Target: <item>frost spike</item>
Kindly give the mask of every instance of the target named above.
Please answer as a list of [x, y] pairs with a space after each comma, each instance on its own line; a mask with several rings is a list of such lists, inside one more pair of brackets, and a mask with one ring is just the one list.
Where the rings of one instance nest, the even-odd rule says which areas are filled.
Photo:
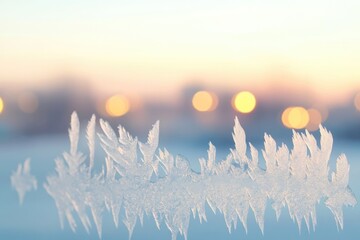
[[327, 162], [329, 161], [331, 153], [333, 142], [333, 137], [331, 133], [321, 125], [320, 124], [319, 130], [320, 128], [320, 136], [321, 134], [320, 142], [321, 150], [322, 150], [324, 155], [323, 155], [322, 159]]
[[203, 159], [199, 159], [200, 166], [202, 175], [207, 174], [211, 174], [215, 173], [216, 169], [215, 170], [216, 154], [216, 149], [214, 145], [210, 142], [209, 143], [209, 148], [207, 152], [208, 154], [208, 160]]
[[132, 237], [132, 233], [133, 235], [134, 228], [136, 224], [136, 217], [132, 218], [134, 219], [129, 219], [128, 216], [123, 222], [125, 225], [128, 231], [128, 235], [129, 235], [128, 239], [130, 240]]
[[77, 226], [75, 219], [74, 219], [72, 214], [70, 210], [67, 210], [65, 213], [66, 218], [68, 221], [69, 225], [71, 229], [75, 234]]
[[162, 165], [162, 167], [167, 175], [170, 175], [174, 166], [175, 161], [173, 156], [165, 149], [163, 150], [165, 151], [161, 151], [160, 149], [158, 159], [159, 161]]
[[309, 220], [310, 222], [309, 214], [307, 214], [304, 218], [305, 222], [308, 232], [309, 234], [310, 232], [310, 224]]
[[153, 210], [152, 215], [155, 221], [156, 225], [158, 229], [159, 231], [160, 229], [161, 219], [159, 215], [159, 214], [154, 211]]
[[244, 228], [246, 235], [248, 232], [247, 221], [248, 211], [249, 209], [249, 205], [247, 204], [244, 208], [240, 210], [241, 209], [236, 209], [237, 214]]
[[109, 141], [107, 142], [114, 144], [111, 146], [116, 147], [118, 146], [118, 143], [116, 135], [109, 123], [105, 121], [102, 119], [100, 119], [100, 124], [101, 128], [105, 134]]
[[96, 119], [95, 115], [92, 115], [91, 119], [88, 124], [87, 129], [87, 136], [89, 151], [89, 173], [90, 175], [93, 168], [94, 164], [95, 145], [95, 131]]
[[144, 162], [149, 163], [153, 160], [152, 158], [157, 148], [159, 140], [159, 121], [157, 121], [153, 126], [151, 130], [149, 131], [148, 136], [147, 142], [146, 144], [140, 143], [140, 150], [144, 157]]
[[216, 159], [216, 149], [214, 145], [210, 142], [209, 142], [208, 159], [208, 167], [209, 171], [212, 171], [214, 167]]
[[117, 229], [119, 226], [119, 214], [121, 209], [121, 205], [116, 203], [112, 203], [111, 206], [111, 210], [113, 217], [114, 222]]
[[314, 232], [315, 230], [317, 222], [316, 215], [315, 207], [313, 211], [311, 211], [311, 217], [313, 229]]
[[23, 174], [30, 174], [30, 159], [26, 159], [23, 166]]
[[102, 210], [92, 207], [94, 208], [91, 208], [92, 215], [95, 223], [98, 235], [101, 240], [102, 236]]
[[251, 171], [255, 171], [258, 167], [258, 152], [256, 148], [251, 144], [250, 145], [250, 149], [252, 160], [249, 164], [249, 167]]
[[239, 121], [237, 117], [235, 117], [234, 123], [233, 134], [232, 134], [235, 145], [234, 157], [238, 159], [239, 163], [244, 167], [243, 165], [248, 163], [246, 157], [246, 147], [247, 149], [246, 142], [246, 137], [244, 129], [241, 126]]
[[75, 156], [77, 152], [78, 143], [79, 139], [79, 131], [80, 125], [78, 116], [76, 112], [73, 112], [71, 116], [71, 127], [69, 130], [70, 148], [70, 154], [73, 156]]
[[272, 173], [275, 169], [276, 165], [276, 156], [277, 148], [275, 140], [270, 136], [267, 134], [265, 134], [264, 137], [264, 148], [266, 148], [262, 151], [264, 159], [265, 159], [266, 166], [266, 170], [268, 173]]
[[30, 173], [30, 159], [26, 159], [23, 164], [20, 163], [17, 168], [16, 172], [13, 172], [11, 176], [11, 184], [13, 188], [17, 191], [19, 197], [19, 201], [20, 205], [22, 205], [26, 194], [27, 192], [38, 189], [37, 188], [37, 181], [35, 177]]
[[[254, 197], [250, 199], [250, 206], [253, 211], [254, 215], [255, 215], [255, 219], [262, 233], [263, 236], [264, 234], [264, 219], [266, 204], [266, 199], [261, 199], [261, 195], [258, 193], [249, 194]], [[256, 201], [257, 199], [257, 203]]]
[[336, 182], [338, 184], [343, 187], [347, 187], [348, 186], [349, 176], [350, 167], [347, 160], [346, 156], [343, 154], [338, 157], [336, 164], [336, 173], [333, 173], [332, 176], [332, 182]]

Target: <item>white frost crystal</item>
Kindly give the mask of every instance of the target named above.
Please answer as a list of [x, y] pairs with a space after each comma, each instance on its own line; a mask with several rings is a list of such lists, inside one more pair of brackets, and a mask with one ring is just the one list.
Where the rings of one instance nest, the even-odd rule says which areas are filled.
[[[315, 137], [308, 132], [302, 134], [293, 132], [293, 150], [283, 144], [279, 146], [271, 136], [265, 134], [264, 150], [261, 151], [267, 168], [263, 170], [259, 165], [258, 151], [250, 144], [250, 157], [246, 155], [247, 149], [245, 133], [236, 117], [233, 136], [235, 147], [223, 161], [216, 161], [216, 149], [210, 142], [207, 159], [200, 159], [201, 173], [192, 172], [188, 161], [181, 156], [174, 156], [165, 149], [156, 153], [159, 139], [159, 122], [156, 122], [149, 134], [147, 143], [140, 143], [137, 138], [133, 138], [123, 127], [119, 126], [119, 137], [106, 121], [100, 120], [102, 133], [98, 134], [102, 147], [106, 153], [105, 166], [101, 172], [93, 174], [95, 135], [95, 116], [90, 121], [87, 130], [87, 136], [90, 153], [89, 162], [85, 161], [86, 157], [78, 151], [77, 146], [79, 138], [79, 121], [75, 112], [71, 119], [71, 127], [69, 131], [71, 147], [69, 153], [64, 153], [63, 157], [56, 160], [56, 175], [47, 177], [46, 190], [54, 198], [63, 228], [65, 217], [73, 231], [77, 226], [74, 216], [75, 212], [88, 232], [91, 224], [88, 214], [89, 208], [100, 238], [102, 234], [102, 216], [105, 209], [112, 213], [115, 226], [119, 225], [119, 213], [122, 208], [125, 213], [122, 220], [129, 232], [130, 238], [138, 219], [142, 225], [144, 214], [152, 215], [158, 227], [164, 222], [172, 234], [174, 240], [179, 233], [186, 237], [191, 215], [198, 216], [200, 221], [206, 221], [205, 207], [207, 203], [214, 212], [218, 210], [222, 213], [229, 231], [236, 227], [239, 219], [247, 232], [247, 218], [249, 209], [251, 209], [262, 232], [264, 232], [264, 217], [267, 200], [271, 200], [278, 219], [282, 209], [286, 205], [292, 218], [300, 228], [303, 219], [308, 229], [316, 226], [316, 205], [323, 199], [326, 205], [332, 212], [338, 227], [343, 228], [343, 206], [355, 206], [356, 200], [348, 185], [349, 175], [349, 164], [344, 154], [337, 159], [336, 171], [329, 176], [329, 162], [333, 141], [332, 134], [320, 126], [321, 141], [318, 147]], [[141, 156], [137, 155], [139, 148]]]
[[24, 164], [19, 164], [16, 172], [13, 172], [12, 176], [11, 177], [11, 183], [13, 187], [17, 192], [19, 196], [19, 201], [21, 206], [22, 205], [26, 192], [32, 191], [37, 189], [37, 181], [35, 177], [30, 174], [30, 160], [28, 159], [26, 160], [25, 160]]

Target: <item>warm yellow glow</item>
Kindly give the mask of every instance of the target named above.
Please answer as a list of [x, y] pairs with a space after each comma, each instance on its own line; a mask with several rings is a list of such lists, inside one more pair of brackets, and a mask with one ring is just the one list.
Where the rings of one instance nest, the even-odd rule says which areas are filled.
[[309, 115], [307, 111], [307, 110], [302, 107], [295, 107], [290, 110], [288, 118], [289, 124], [295, 129], [300, 129], [305, 128], [309, 121]]
[[308, 111], [302, 107], [290, 107], [286, 109], [285, 109], [282, 115], [282, 121], [285, 126], [289, 128], [296, 129], [300, 129], [305, 128], [308, 124], [310, 119]]
[[192, 99], [192, 104], [194, 108], [198, 111], [202, 112], [211, 111], [215, 110], [217, 106], [217, 98], [215, 94], [205, 91], [200, 91], [195, 94], [194, 95]]
[[30, 93], [25, 93], [21, 95], [20, 95], [17, 100], [18, 106], [20, 109], [21, 110], [26, 113], [34, 113], [38, 108], [38, 100], [36, 96], [34, 94]]
[[111, 97], [106, 101], [105, 107], [107, 114], [113, 117], [117, 117], [125, 115], [129, 110], [130, 108], [130, 104], [127, 98], [121, 95], [115, 95]]
[[322, 117], [321, 113], [317, 109], [311, 108], [312, 109], [308, 109], [309, 119], [309, 121], [306, 127], [308, 131], [314, 131], [318, 129], [320, 124], [322, 123]]
[[288, 120], [291, 127], [295, 129], [300, 129], [304, 128], [307, 124], [309, 120], [309, 116], [306, 110], [307, 109], [305, 109], [301, 107], [295, 107], [291, 109], [288, 116]]
[[254, 95], [251, 92], [245, 91], [241, 92], [239, 92], [233, 99], [232, 104], [233, 102], [233, 107], [238, 111], [242, 113], [249, 113], [253, 111], [255, 109], [256, 105], [256, 99]]
[[4, 107], [4, 103], [2, 98], [0, 96], [0, 115], [3, 111]]
[[289, 120], [289, 114], [292, 108], [293, 107], [289, 107], [285, 109], [282, 114], [282, 122], [284, 125], [285, 126], [288, 128], [292, 128], [290, 124], [288, 118]]
[[354, 101], [355, 108], [359, 111], [360, 111], [360, 92], [355, 96]]

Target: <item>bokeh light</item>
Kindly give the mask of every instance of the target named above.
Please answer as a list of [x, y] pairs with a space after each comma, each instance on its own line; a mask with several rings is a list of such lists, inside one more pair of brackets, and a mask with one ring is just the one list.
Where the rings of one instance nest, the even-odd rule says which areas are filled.
[[0, 115], [3, 111], [4, 107], [4, 102], [2, 98], [0, 96]]
[[360, 92], [355, 96], [354, 101], [355, 108], [359, 111], [360, 111]]
[[306, 109], [302, 107], [293, 107], [289, 113], [288, 119], [291, 126], [295, 129], [301, 129], [306, 127], [309, 121], [309, 115]]
[[29, 92], [28, 92], [20, 95], [17, 100], [18, 108], [19, 106], [20, 110], [26, 113], [33, 113], [37, 110], [39, 105], [37, 97], [33, 94]]
[[114, 117], [119, 117], [125, 115], [130, 109], [130, 105], [129, 101], [125, 96], [121, 95], [114, 95], [107, 100], [105, 105], [105, 109], [108, 115]]
[[308, 111], [305, 108], [301, 107], [290, 107], [286, 109], [285, 109], [282, 115], [282, 121], [284, 125], [285, 126], [289, 128], [296, 129], [301, 129], [305, 128], [308, 124], [310, 119]]
[[307, 110], [309, 115], [309, 121], [306, 127], [307, 130], [312, 131], [318, 130], [319, 126], [322, 122], [322, 116], [320, 111], [314, 108], [311, 108]]
[[254, 95], [250, 92], [246, 91], [241, 91], [243, 92], [240, 92], [234, 96], [232, 102], [234, 109], [242, 113], [249, 113], [253, 111], [255, 109], [256, 105], [256, 99]]
[[210, 92], [206, 91], [197, 91], [199, 92], [195, 93], [192, 99], [192, 104], [195, 110], [202, 112], [212, 111], [216, 109], [218, 102], [217, 96], [214, 94]]
[[287, 108], [283, 111], [281, 119], [283, 124], [288, 128], [292, 128], [290, 124], [288, 118], [289, 120], [289, 114], [292, 108], [293, 107], [289, 107]]

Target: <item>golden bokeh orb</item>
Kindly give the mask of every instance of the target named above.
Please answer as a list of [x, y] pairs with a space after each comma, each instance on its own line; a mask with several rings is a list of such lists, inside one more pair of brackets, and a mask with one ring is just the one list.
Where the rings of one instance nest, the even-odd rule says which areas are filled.
[[253, 111], [255, 109], [256, 105], [256, 99], [253, 93], [252, 93], [248, 91], [244, 91], [237, 93], [233, 98], [232, 102], [234, 109], [242, 113], [249, 113]]
[[305, 128], [308, 124], [310, 119], [308, 111], [305, 108], [296, 106], [297, 107], [290, 107], [284, 110], [282, 116], [282, 121], [284, 125], [285, 126], [292, 129], [301, 129]]
[[210, 92], [206, 91], [198, 91], [193, 95], [192, 102], [193, 108], [200, 112], [203, 112], [212, 111], [216, 109], [218, 100], [217, 99], [216, 95]]
[[0, 114], [3, 112], [4, 108], [4, 102], [2, 98], [0, 96]]
[[125, 96], [121, 95], [115, 95], [106, 100], [105, 109], [108, 115], [114, 117], [119, 117], [125, 115], [130, 109], [130, 105], [129, 101]]
[[309, 121], [309, 115], [306, 109], [302, 107], [293, 107], [289, 113], [288, 120], [293, 129], [302, 129], [306, 127]]
[[290, 124], [288, 118], [289, 120], [289, 114], [292, 108], [293, 107], [289, 107], [287, 108], [283, 111], [281, 119], [284, 126], [286, 126], [288, 128], [292, 128]]

